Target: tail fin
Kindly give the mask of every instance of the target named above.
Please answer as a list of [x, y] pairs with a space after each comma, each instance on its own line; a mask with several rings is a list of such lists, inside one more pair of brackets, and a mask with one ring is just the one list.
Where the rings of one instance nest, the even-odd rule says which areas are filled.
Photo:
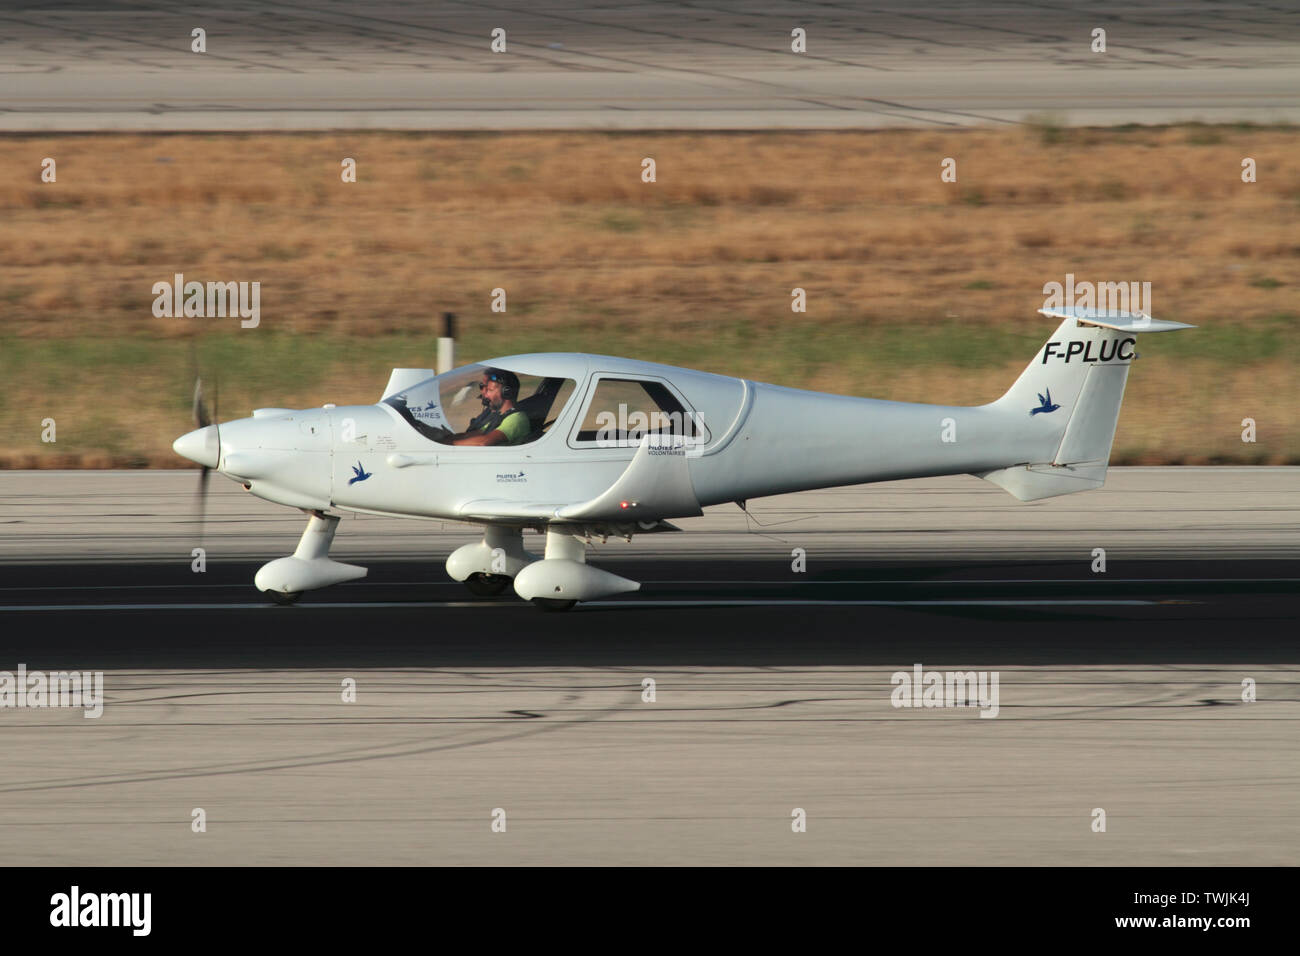
[[1136, 333], [1168, 331], [1193, 327], [1134, 313], [1087, 310], [1070, 307], [1038, 310], [1044, 315], [1064, 319], [1052, 337], [1041, 349], [1012, 387], [990, 407], [1006, 414], [1011, 427], [1020, 429], [1026, 462], [979, 474], [1022, 500], [1033, 500], [1101, 487], [1104, 480], [1129, 368], [1135, 356]]

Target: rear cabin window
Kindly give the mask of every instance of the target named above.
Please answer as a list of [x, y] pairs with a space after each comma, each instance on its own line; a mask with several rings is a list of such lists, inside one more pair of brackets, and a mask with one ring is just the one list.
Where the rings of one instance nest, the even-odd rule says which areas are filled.
[[658, 381], [614, 378], [601, 378], [597, 383], [594, 393], [575, 437], [575, 441], [595, 443], [604, 447], [637, 446], [646, 434], [695, 438], [701, 433], [693, 414], [688, 412], [668, 387]]

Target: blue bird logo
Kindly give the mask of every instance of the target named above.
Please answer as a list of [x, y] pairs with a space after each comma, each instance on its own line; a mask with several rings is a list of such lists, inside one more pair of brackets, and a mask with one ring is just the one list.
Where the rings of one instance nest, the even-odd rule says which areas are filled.
[[363, 481], [373, 476], [373, 473], [366, 472], [359, 460], [357, 465], [353, 466], [354, 477], [347, 482], [349, 486], [358, 482]]
[[1053, 404], [1051, 400], [1050, 389], [1046, 389], [1046, 395], [1039, 393], [1038, 396], [1041, 405], [1030, 410], [1031, 417], [1036, 414], [1043, 413], [1049, 413], [1057, 410], [1060, 408], [1059, 404]]

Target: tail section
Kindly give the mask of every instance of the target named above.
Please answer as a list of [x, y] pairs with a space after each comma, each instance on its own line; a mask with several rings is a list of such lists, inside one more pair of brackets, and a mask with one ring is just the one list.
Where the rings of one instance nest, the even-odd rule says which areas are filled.
[[1019, 432], [1017, 446], [1024, 449], [1026, 462], [979, 474], [1022, 500], [1033, 500], [1101, 487], [1104, 480], [1129, 369], [1135, 357], [1136, 333], [1167, 331], [1193, 327], [1186, 324], [1153, 319], [1146, 315], [1070, 308], [1040, 309], [1040, 313], [1064, 320], [1015, 383], [991, 408], [1006, 415], [1009, 427]]

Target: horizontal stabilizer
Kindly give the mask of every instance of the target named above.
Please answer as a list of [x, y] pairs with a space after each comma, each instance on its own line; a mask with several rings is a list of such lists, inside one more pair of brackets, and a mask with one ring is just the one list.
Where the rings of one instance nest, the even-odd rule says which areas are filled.
[[1107, 467], [1106, 461], [1100, 461], [1063, 466], [1045, 464], [1021, 465], [980, 473], [975, 475], [1001, 487], [1022, 501], [1031, 501], [1099, 488], [1104, 484]]
[[1155, 319], [1142, 313], [1121, 312], [1103, 309], [1086, 309], [1072, 306], [1039, 309], [1039, 313], [1049, 317], [1060, 318], [1074, 318], [1079, 326], [1094, 326], [1124, 332], [1138, 333], [1172, 331], [1196, 327], [1188, 324], [1166, 320]]

